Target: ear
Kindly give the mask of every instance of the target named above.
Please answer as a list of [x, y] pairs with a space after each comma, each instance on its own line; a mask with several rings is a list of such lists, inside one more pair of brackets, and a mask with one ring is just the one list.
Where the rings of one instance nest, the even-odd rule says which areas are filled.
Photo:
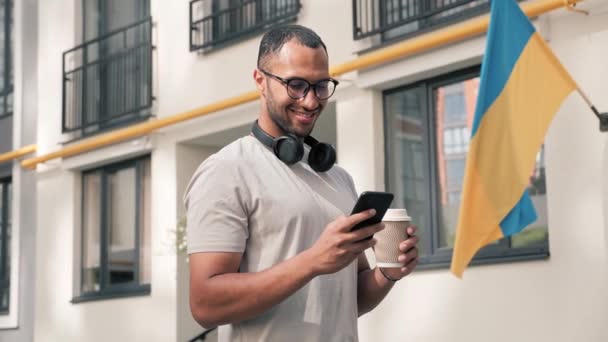
[[253, 72], [253, 78], [255, 82], [256, 86], [261, 94], [263, 95], [265, 90], [266, 84], [264, 75], [256, 68]]

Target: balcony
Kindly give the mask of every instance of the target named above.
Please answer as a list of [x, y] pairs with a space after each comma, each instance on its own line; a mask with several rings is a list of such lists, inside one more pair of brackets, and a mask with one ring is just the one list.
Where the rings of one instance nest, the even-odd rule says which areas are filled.
[[12, 115], [13, 111], [13, 68], [14, 64], [13, 59], [14, 35], [13, 18], [13, 11], [14, 5], [12, 0], [0, 2], [0, 120], [8, 117]]
[[243, 39], [267, 30], [272, 27], [296, 20], [301, 7], [300, 0], [191, 0], [190, 5], [190, 51], [206, 50]]
[[353, 0], [353, 35], [355, 40], [371, 37], [377, 37], [381, 43], [409, 37], [468, 19], [489, 11], [489, 0]]
[[84, 43], [63, 53], [63, 108], [62, 133], [74, 133], [74, 139], [149, 118], [152, 104], [152, 19], [148, 18]]

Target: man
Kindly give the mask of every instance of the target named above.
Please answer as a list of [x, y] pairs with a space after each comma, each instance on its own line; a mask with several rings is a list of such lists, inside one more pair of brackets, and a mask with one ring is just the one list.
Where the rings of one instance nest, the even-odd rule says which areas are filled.
[[[374, 245], [374, 239], [364, 240], [384, 228], [381, 223], [350, 232], [354, 225], [373, 216], [373, 211], [348, 216], [357, 198], [353, 182], [349, 174], [337, 165], [324, 172], [315, 172], [307, 162], [308, 147], [302, 160], [291, 163], [283, 162], [274, 151], [251, 134], [233, 142], [201, 164], [187, 188], [185, 201], [188, 214], [188, 247], [190, 255], [190, 305], [193, 316], [201, 325], [208, 328], [220, 325], [219, 341], [357, 341], [357, 317], [373, 309], [385, 296], [397, 280], [410, 273], [417, 264], [415, 227], [408, 228], [409, 238], [400, 244], [404, 268], [371, 270], [363, 252]], [[289, 135], [302, 142], [310, 133], [338, 82], [329, 77], [328, 57], [325, 45], [314, 32], [301, 26], [291, 25], [273, 29], [262, 38], [258, 59], [258, 67], [252, 74], [261, 95], [261, 106], [258, 121], [259, 129], [272, 139]]]

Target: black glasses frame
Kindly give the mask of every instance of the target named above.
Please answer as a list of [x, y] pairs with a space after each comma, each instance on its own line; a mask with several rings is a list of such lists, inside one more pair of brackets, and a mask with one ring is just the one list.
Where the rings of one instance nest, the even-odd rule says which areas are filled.
[[[325, 100], [330, 98], [334, 94], [335, 90], [339, 83], [340, 82], [332, 78], [323, 79], [316, 82], [312, 83], [307, 80], [303, 78], [298, 77], [288, 78], [283, 78], [266, 71], [262, 69], [258, 68], [262, 73], [277, 80], [285, 85], [288, 96], [293, 99], [300, 99], [306, 97], [311, 88], [313, 88], [313, 92], [316, 98], [320, 100]], [[307, 85], [306, 89], [303, 91], [303, 95], [296, 97], [291, 94], [289, 84], [293, 81], [304, 81]], [[317, 91], [317, 85], [322, 82], [330, 82], [334, 84], [332, 91], [328, 96], [324, 97], [320, 97]]]

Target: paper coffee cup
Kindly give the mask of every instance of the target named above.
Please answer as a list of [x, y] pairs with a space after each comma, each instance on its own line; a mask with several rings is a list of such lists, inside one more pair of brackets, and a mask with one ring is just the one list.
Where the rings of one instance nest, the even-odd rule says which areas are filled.
[[401, 253], [399, 249], [399, 244], [407, 238], [406, 228], [410, 225], [411, 219], [408, 215], [406, 209], [388, 209], [382, 220], [385, 226], [383, 230], [373, 235], [377, 241], [374, 250], [378, 267], [383, 267], [387, 268], [394, 267], [404, 267], [403, 263], [398, 261], [398, 257]]

